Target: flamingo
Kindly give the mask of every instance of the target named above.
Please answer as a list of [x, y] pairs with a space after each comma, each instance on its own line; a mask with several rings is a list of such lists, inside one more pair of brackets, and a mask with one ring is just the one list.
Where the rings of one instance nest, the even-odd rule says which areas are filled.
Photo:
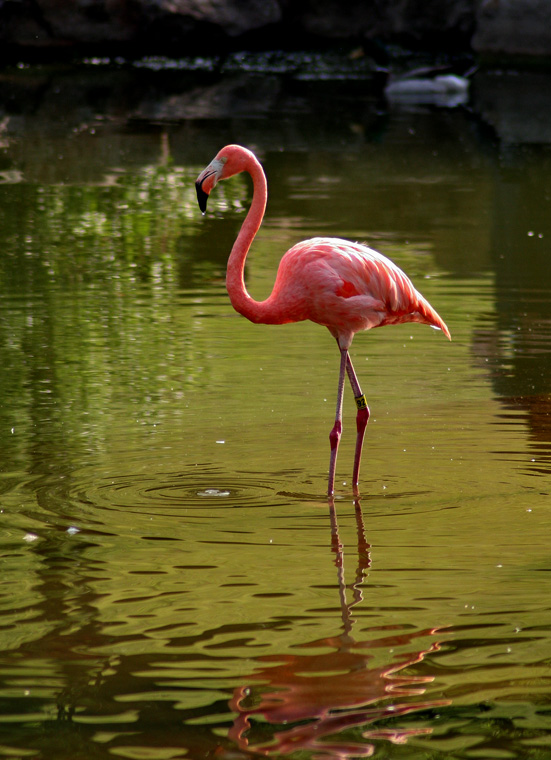
[[205, 213], [209, 194], [218, 182], [245, 171], [253, 178], [253, 196], [251, 205], [230, 253], [227, 266], [226, 285], [233, 308], [253, 323], [280, 324], [309, 320], [327, 327], [337, 342], [340, 352], [340, 364], [335, 421], [330, 433], [330, 458], [327, 493], [330, 498], [334, 496], [337, 454], [342, 432], [342, 412], [345, 375], [349, 379], [357, 406], [356, 428], [357, 432], [352, 483], [355, 496], [359, 494], [359, 474], [364, 435], [370, 412], [350, 358], [349, 349], [356, 332], [386, 325], [414, 322], [424, 323], [440, 330], [451, 340], [450, 333], [445, 323], [424, 297], [416, 290], [408, 277], [388, 258], [364, 245], [337, 238], [317, 237], [297, 243], [284, 254], [280, 262], [272, 292], [266, 300], [258, 302], [249, 295], [244, 282], [244, 271], [247, 254], [264, 217], [267, 200], [267, 181], [263, 168], [253, 152], [239, 145], [226, 145], [196, 179], [197, 200], [201, 211]]

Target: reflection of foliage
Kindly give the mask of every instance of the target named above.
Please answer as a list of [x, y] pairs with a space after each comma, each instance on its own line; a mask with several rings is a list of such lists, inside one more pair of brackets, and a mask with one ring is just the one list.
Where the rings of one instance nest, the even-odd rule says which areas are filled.
[[[53, 457], [56, 438], [61, 451], [66, 451], [69, 441], [76, 450], [98, 446], [106, 430], [113, 425], [113, 419], [106, 419], [105, 410], [153, 421], [164, 415], [175, 397], [200, 379], [196, 353], [201, 350], [201, 320], [195, 317], [197, 284], [220, 274], [217, 264], [207, 260], [196, 266], [192, 257], [201, 219], [196, 206], [193, 177], [181, 168], [165, 165], [143, 167], [133, 173], [112, 171], [102, 185], [53, 185], [46, 187], [23, 184], [0, 187], [0, 293], [4, 305], [0, 329], [1, 393], [0, 421], [6, 429], [15, 431], [6, 444], [20, 446], [32, 436], [36, 448], [46, 448]], [[13, 451], [4, 453], [4, 463], [20, 456]]]
[[[180, 171], [163, 167], [145, 167], [139, 174], [112, 174], [104, 186], [72, 186], [56, 185], [45, 188], [22, 186], [9, 188], [21, 194], [16, 208], [25, 208], [28, 212], [24, 237], [17, 234], [20, 228], [14, 229], [13, 241], [16, 254], [28, 252], [42, 258], [49, 274], [70, 279], [88, 274], [97, 275], [99, 269], [105, 274], [122, 274], [129, 263], [137, 265], [148, 255], [150, 262], [163, 260], [166, 255], [174, 255], [179, 234], [186, 230], [185, 222], [192, 216], [192, 188]], [[140, 274], [145, 277], [149, 266], [141, 267]]]
[[[104, 184], [97, 186], [52, 185], [45, 187], [23, 184], [6, 186], [8, 191], [0, 195], [0, 219], [4, 240], [2, 246], [8, 257], [5, 263], [18, 259], [16, 270], [23, 272], [37, 260], [45, 267], [47, 274], [71, 281], [75, 278], [125, 274], [144, 280], [153, 274], [152, 268], [155, 263], [173, 264], [181, 239], [191, 238], [198, 232], [200, 219], [195, 198], [194, 175], [182, 168], [161, 165], [143, 167], [133, 174], [114, 170], [106, 176]], [[216, 191], [218, 205], [233, 203], [232, 198], [243, 192], [238, 182]], [[153, 275], [159, 276], [158, 266]]]

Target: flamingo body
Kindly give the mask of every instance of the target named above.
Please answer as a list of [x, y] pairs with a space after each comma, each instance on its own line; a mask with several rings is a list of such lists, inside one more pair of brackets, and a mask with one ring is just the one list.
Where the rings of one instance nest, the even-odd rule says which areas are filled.
[[226, 279], [227, 288], [233, 308], [254, 323], [279, 324], [309, 320], [327, 327], [338, 343], [341, 355], [335, 424], [330, 434], [331, 452], [328, 493], [333, 494], [337, 452], [342, 430], [342, 401], [345, 373], [349, 378], [358, 405], [356, 450], [352, 484], [357, 494], [361, 453], [369, 411], [351, 362], [348, 351], [356, 332], [386, 325], [420, 321], [441, 330], [450, 339], [449, 330], [441, 318], [428, 302], [415, 288], [403, 271], [388, 258], [364, 245], [337, 238], [319, 237], [300, 242], [287, 251], [281, 259], [272, 293], [265, 301], [257, 302], [248, 294], [244, 281], [244, 269], [247, 253], [264, 216], [267, 198], [267, 186], [264, 171], [253, 153], [237, 144], [224, 147], [195, 181], [200, 209], [205, 212], [208, 196], [218, 181], [246, 170], [253, 179], [253, 201], [229, 256]]
[[307, 319], [327, 327], [342, 348], [349, 348], [356, 332], [386, 325], [407, 322], [421, 322], [440, 328], [449, 336], [446, 325], [426, 300], [414, 287], [409, 279], [391, 260], [364, 245], [337, 238], [315, 238], [297, 243], [282, 257], [273, 291], [268, 300], [273, 306], [277, 323], [299, 321]]

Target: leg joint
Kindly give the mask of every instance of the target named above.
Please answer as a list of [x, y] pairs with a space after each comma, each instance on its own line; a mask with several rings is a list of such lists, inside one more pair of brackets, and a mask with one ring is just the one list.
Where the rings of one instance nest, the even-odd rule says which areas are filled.
[[330, 433], [329, 437], [331, 449], [336, 449], [339, 444], [342, 432], [342, 423], [337, 420], [335, 424]]

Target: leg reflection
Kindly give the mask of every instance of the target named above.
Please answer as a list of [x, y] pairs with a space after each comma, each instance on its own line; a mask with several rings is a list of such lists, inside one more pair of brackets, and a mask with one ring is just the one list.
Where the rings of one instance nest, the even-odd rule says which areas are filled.
[[[357, 531], [357, 566], [353, 583], [348, 588], [345, 582], [344, 549], [341, 541], [334, 502], [330, 499], [331, 546], [337, 571], [338, 589], [342, 627], [341, 634], [313, 641], [300, 648], [310, 653], [261, 656], [257, 660], [257, 667], [242, 686], [235, 690], [230, 705], [236, 716], [229, 734], [238, 747], [267, 756], [299, 750], [315, 751], [319, 757], [340, 759], [371, 755], [375, 747], [362, 739], [384, 739], [403, 743], [411, 736], [431, 733], [431, 728], [413, 728], [379, 729], [373, 724], [380, 720], [402, 716], [416, 711], [449, 704], [441, 700], [421, 700], [425, 684], [432, 682], [432, 676], [405, 675], [403, 671], [439, 649], [436, 628], [404, 633], [393, 633], [357, 642], [352, 634], [355, 622], [352, 611], [364, 600], [362, 588], [371, 564], [370, 547], [367, 541], [360, 501], [354, 502]], [[357, 728], [361, 733], [362, 740], [357, 742]], [[356, 727], [353, 741], [349, 732]], [[351, 591], [351, 602], [347, 600], [347, 591]]]

